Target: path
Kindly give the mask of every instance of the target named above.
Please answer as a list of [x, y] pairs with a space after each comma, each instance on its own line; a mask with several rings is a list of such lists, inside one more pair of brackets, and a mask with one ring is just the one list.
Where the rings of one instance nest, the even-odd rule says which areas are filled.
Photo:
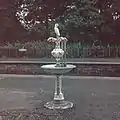
[[[86, 64], [120, 64], [120, 58], [75, 58], [73, 59], [67, 59], [67, 62], [70, 63]], [[55, 63], [55, 60], [54, 59], [50, 59], [40, 58], [41, 59], [35, 58], [18, 58], [20, 59], [16, 58], [11, 58], [7, 59], [0, 59], [0, 63], [2, 64], [3, 63], [31, 63], [29, 64], [34, 63]]]
[[[71, 101], [75, 103], [75, 112], [74, 119], [71, 120], [81, 120], [79, 119], [86, 120], [112, 120], [112, 117], [119, 117], [120, 113], [120, 90], [119, 88], [120, 84], [120, 80], [114, 80], [114, 78], [110, 80], [109, 79], [99, 78], [98, 79], [92, 78], [87, 79], [82, 77], [70, 77], [65, 76], [64, 78], [63, 76], [63, 89], [65, 93], [65, 99]], [[0, 83], [0, 110], [4, 109], [13, 108], [26, 108], [31, 109], [34, 107], [39, 107], [41, 102], [44, 101], [48, 101], [52, 99], [53, 92], [54, 88], [54, 83], [55, 77], [51, 75], [50, 79], [49, 76], [41, 76], [33, 77], [29, 76], [25, 77], [16, 77], [8, 76], [10, 77], [1, 76]]]

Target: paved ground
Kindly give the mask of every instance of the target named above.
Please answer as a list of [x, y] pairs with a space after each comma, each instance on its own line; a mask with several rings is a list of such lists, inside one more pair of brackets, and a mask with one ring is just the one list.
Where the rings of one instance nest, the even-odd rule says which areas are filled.
[[[88, 64], [92, 63], [90, 64], [120, 64], [120, 58], [76, 58], [72, 59], [67, 59], [67, 62], [70, 63], [83, 63], [84, 65], [84, 63]], [[55, 59], [39, 58], [41, 59], [35, 58], [6, 58], [4, 59], [0, 59], [0, 63], [54, 63], [55, 61]]]
[[[65, 95], [65, 99], [71, 101], [75, 103], [74, 106], [72, 113], [71, 111], [72, 116], [73, 117], [68, 119], [68, 120], [119, 120], [120, 118], [120, 88], [119, 90], [120, 82], [120, 78], [110, 78], [112, 79], [107, 78], [103, 78], [99, 77], [96, 80], [95, 77], [87, 78], [89, 77], [72, 77], [67, 76], [63, 77], [63, 88]], [[0, 111], [8, 109], [19, 109], [19, 108], [23, 109], [27, 109], [32, 110], [30, 109], [36, 108], [43, 109], [43, 103], [51, 100], [52, 98], [53, 93], [54, 89], [54, 83], [55, 77], [43, 76], [29, 77], [31, 76], [21, 77], [13, 77], [1, 76], [0, 83]], [[67, 119], [64, 118], [58, 118], [61, 116], [59, 116], [55, 119], [49, 118], [49, 120], [67, 120]], [[41, 120], [45, 120], [43, 119], [38, 119]], [[14, 119], [10, 119], [8, 120], [12, 120]], [[45, 110], [44, 113], [46, 112]]]

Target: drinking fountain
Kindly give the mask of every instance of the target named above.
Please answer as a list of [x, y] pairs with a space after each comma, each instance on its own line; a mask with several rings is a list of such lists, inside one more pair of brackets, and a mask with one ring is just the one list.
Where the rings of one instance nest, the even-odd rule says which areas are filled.
[[56, 36], [57, 37], [50, 37], [46, 40], [49, 42], [53, 42], [55, 43], [55, 47], [52, 51], [51, 53], [54, 58], [55, 58], [56, 62], [55, 64], [42, 65], [41, 67], [45, 72], [50, 73], [51, 73], [56, 76], [55, 84], [55, 88], [54, 97], [52, 101], [48, 102], [44, 105], [46, 108], [53, 109], [64, 109], [71, 108], [73, 107], [73, 103], [68, 101], [65, 101], [64, 99], [64, 95], [62, 91], [62, 81], [61, 76], [69, 72], [74, 68], [77, 66], [71, 64], [67, 64], [65, 60], [66, 58], [64, 57], [66, 53], [66, 42], [68, 41], [66, 37], [61, 37], [60, 34], [58, 27], [59, 26], [58, 23], [56, 23], [54, 29]]

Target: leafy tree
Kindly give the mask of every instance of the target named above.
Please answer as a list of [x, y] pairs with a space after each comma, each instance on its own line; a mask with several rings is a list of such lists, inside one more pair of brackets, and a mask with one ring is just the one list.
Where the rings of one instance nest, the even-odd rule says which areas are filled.
[[[16, 3], [18, 7], [17, 14], [16, 14], [18, 19], [24, 27], [26, 29], [30, 32], [33, 32], [40, 35], [41, 33], [41, 36], [45, 36], [46, 35], [48, 37], [48, 23], [50, 19], [54, 19], [56, 16], [57, 15], [59, 16], [61, 14], [58, 14], [57, 9], [58, 11], [61, 6], [61, 0], [60, 2], [55, 0], [50, 1], [46, 0], [47, 1], [41, 0], [24, 0], [20, 1], [21, 0], [17, 1], [16, 2]], [[46, 32], [47, 34], [45, 34]], [[57, 14], [56, 13], [57, 11]]]
[[[9, 14], [14, 15], [13, 19], [17, 25], [20, 25], [16, 18], [16, 15], [21, 24], [28, 32], [22, 33], [16, 33], [16, 36], [20, 38], [21, 39], [43, 39], [47, 37], [52, 34], [53, 34], [53, 27], [55, 22], [58, 22], [60, 25], [60, 29], [62, 33], [63, 36], [67, 36], [68, 37], [70, 41], [86, 41], [90, 42], [96, 39], [100, 39], [98, 38], [100, 27], [104, 21], [97, 6], [96, 7], [97, 1], [95, 0], [94, 1], [88, 0], [65, 0], [67, 1], [62, 0], [56, 1], [58, 0], [50, 0], [52, 1], [46, 0], [47, 1], [41, 0], [12, 0], [11, 8], [13, 12]], [[15, 38], [14, 34], [13, 36], [13, 40]], [[24, 10], [24, 14], [22, 13]], [[18, 14], [15, 13], [17, 12]]]
[[[61, 29], [63, 29], [62, 34], [67, 36], [72, 41], [80, 41], [85, 40], [83, 41], [91, 42], [95, 40], [95, 39], [99, 39], [98, 36], [100, 27], [104, 22], [104, 20], [100, 13], [100, 9], [98, 8], [97, 7], [97, 1], [95, 0], [94, 1], [88, 0], [74, 0], [70, 2], [65, 4], [66, 9], [63, 14], [63, 15], [58, 16], [55, 21], [60, 23]], [[52, 25], [54, 23], [53, 21]]]
[[8, 1], [10, 0], [1, 0], [0, 3], [0, 17], [1, 15], [0, 20], [0, 43], [3, 44], [4, 44], [9, 41], [10, 42], [14, 41], [22, 36], [26, 34], [26, 32], [17, 21], [16, 17], [15, 16], [16, 11], [15, 7], [16, 9], [14, 2], [14, 0]]
[[106, 43], [108, 43], [115, 44], [120, 43], [119, 39], [120, 23], [120, 1], [118, 0], [99, 0], [98, 5], [98, 6], [101, 10], [101, 14], [104, 16], [105, 22], [103, 26], [101, 28], [101, 35], [100, 35], [102, 40]]
[[[50, 35], [55, 35], [53, 29], [55, 21], [56, 22], [60, 23], [60, 28], [62, 36], [67, 36], [70, 42], [71, 41], [77, 41], [75, 42], [82, 41], [88, 42], [90, 43], [97, 39], [107, 43], [112, 43], [114, 42], [119, 43], [120, 20], [120, 7], [119, 9], [120, 2], [117, 0], [58, 0], [10, 0], [12, 1], [6, 0], [0, 0], [3, 1], [7, 5], [1, 8], [0, 16], [1, 14], [0, 23], [1, 28], [0, 33], [0, 39], [3, 40], [23, 40], [38, 39], [42, 40], [46, 38]], [[19, 16], [16, 17], [16, 12], [18, 13], [22, 11], [24, 7], [27, 15], [25, 16], [24, 17], [24, 22], [22, 21], [23, 19]]]

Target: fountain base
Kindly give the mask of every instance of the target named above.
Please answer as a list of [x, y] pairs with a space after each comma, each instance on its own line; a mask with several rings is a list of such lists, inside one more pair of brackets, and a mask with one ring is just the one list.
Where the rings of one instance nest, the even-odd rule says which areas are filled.
[[55, 101], [48, 102], [44, 105], [46, 108], [53, 109], [65, 109], [72, 108], [73, 107], [73, 103], [68, 101], [57, 101], [59, 100]]

